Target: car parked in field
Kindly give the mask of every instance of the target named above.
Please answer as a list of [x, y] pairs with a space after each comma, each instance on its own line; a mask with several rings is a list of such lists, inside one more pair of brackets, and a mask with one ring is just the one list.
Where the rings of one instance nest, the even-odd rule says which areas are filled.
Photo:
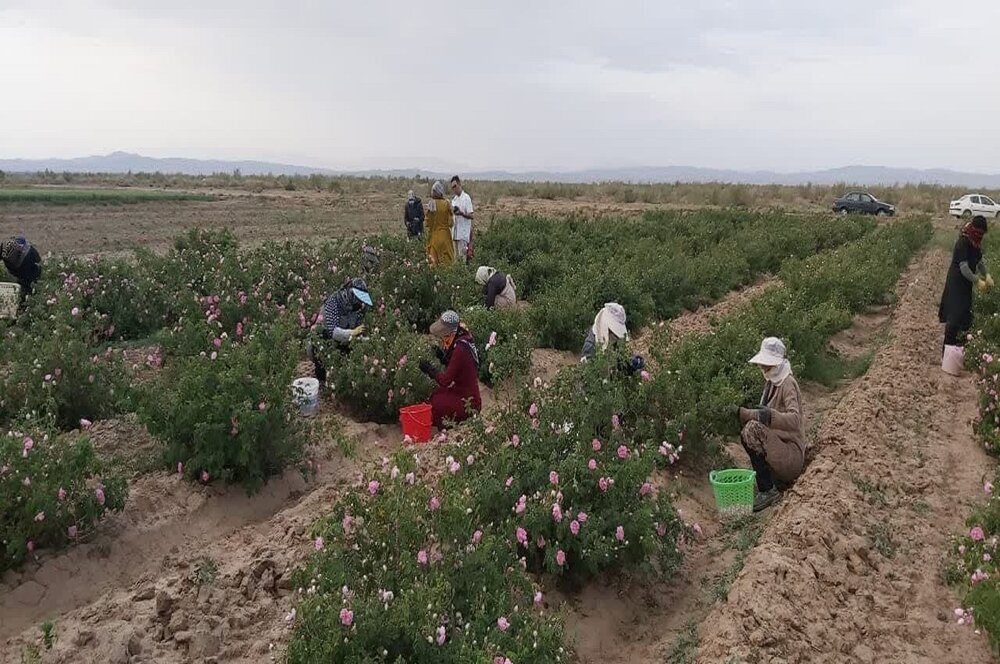
[[968, 194], [950, 203], [949, 211], [952, 216], [959, 217], [971, 217], [975, 216], [992, 217], [1000, 217], [1000, 206], [989, 197], [981, 194]]
[[895, 206], [879, 200], [871, 194], [862, 192], [851, 192], [835, 200], [832, 206], [833, 211], [842, 214], [857, 213], [870, 214], [880, 216], [884, 215], [893, 216], [895, 213]]

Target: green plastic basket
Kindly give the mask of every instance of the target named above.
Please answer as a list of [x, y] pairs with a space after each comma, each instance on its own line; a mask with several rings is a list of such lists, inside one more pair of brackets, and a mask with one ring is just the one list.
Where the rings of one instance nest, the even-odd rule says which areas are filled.
[[720, 515], [725, 518], [730, 518], [746, 516], [752, 514], [755, 494], [755, 471], [746, 469], [728, 469], [724, 470], [711, 471], [709, 477], [714, 493]]

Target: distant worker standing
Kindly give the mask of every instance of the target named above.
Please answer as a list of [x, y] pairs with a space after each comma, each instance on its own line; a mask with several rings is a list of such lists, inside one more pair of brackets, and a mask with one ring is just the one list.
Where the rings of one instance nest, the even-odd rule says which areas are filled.
[[988, 228], [985, 217], [977, 216], [964, 226], [959, 237], [954, 246], [953, 254], [939, 308], [939, 321], [945, 325], [944, 345], [953, 346], [965, 346], [965, 333], [971, 328], [973, 320], [972, 309], [972, 289], [974, 284], [983, 291], [994, 286], [994, 281], [983, 258], [981, 245]]
[[470, 249], [472, 241], [472, 226], [474, 215], [474, 210], [471, 197], [464, 190], [459, 176], [455, 175], [451, 180], [451, 189], [454, 195], [452, 202], [452, 208], [455, 220], [453, 234], [455, 249], [456, 260], [465, 264], [471, 255]]
[[23, 294], [31, 294], [34, 283], [41, 277], [41, 258], [37, 249], [28, 242], [26, 238], [20, 236], [4, 240], [0, 244], [0, 256], [7, 270], [21, 286]]
[[476, 272], [475, 278], [477, 283], [484, 287], [484, 306], [488, 309], [498, 308], [496, 309], [510, 308], [516, 306], [516, 287], [511, 276], [498, 271], [494, 268], [486, 266], [480, 266]]
[[423, 204], [420, 198], [415, 194], [413, 190], [409, 190], [407, 201], [404, 207], [404, 223], [409, 237], [417, 237], [423, 233], [424, 220], [425, 218]]
[[454, 219], [452, 209], [445, 197], [443, 184], [438, 181], [433, 184], [431, 191], [431, 200], [427, 203], [426, 220], [427, 227], [426, 240], [426, 248], [429, 262], [433, 266], [452, 265], [455, 261], [455, 245], [453, 241], [453, 231]]

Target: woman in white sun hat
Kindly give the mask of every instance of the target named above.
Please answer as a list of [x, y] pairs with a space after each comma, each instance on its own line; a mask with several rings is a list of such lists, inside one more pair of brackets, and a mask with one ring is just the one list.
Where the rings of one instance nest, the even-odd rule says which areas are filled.
[[592, 358], [598, 350], [606, 350], [611, 346], [616, 346], [620, 343], [628, 341], [629, 336], [626, 324], [626, 311], [619, 303], [606, 303], [596, 316], [593, 324], [585, 340], [581, 353], [584, 358]]
[[763, 340], [759, 351], [749, 362], [759, 367], [766, 381], [759, 407], [755, 409], [739, 408], [739, 418], [742, 426], [741, 441], [756, 472], [757, 494], [753, 511], [763, 510], [780, 500], [782, 487], [790, 486], [803, 470], [805, 459], [805, 441], [801, 402], [801, 393], [786, 354], [785, 346], [779, 338], [770, 337]]

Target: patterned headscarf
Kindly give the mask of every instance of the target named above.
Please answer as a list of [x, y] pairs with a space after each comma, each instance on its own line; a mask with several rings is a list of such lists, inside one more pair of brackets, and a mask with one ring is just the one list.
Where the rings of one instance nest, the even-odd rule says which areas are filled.
[[969, 240], [973, 247], [980, 248], [982, 240], [987, 230], [987, 224], [985, 218], [976, 216], [971, 222], [967, 222], [960, 233]]
[[0, 242], [0, 260], [5, 260], [13, 252], [16, 247], [16, 242], [12, 237], [11, 239], [7, 239]]
[[435, 181], [432, 186], [431, 191], [432, 197], [440, 199], [444, 199], [445, 191], [443, 185], [440, 181]]

